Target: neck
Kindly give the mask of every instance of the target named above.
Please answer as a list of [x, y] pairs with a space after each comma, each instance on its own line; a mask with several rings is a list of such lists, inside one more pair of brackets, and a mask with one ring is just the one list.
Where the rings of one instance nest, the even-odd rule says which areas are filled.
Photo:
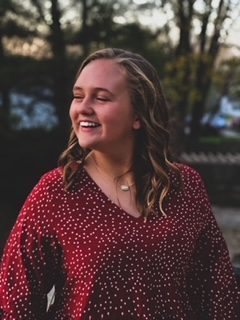
[[88, 160], [87, 158], [88, 165], [93, 165], [97, 166], [99, 170], [100, 170], [106, 174], [113, 177], [120, 177], [124, 175], [129, 176], [132, 178], [132, 157], [128, 155], [124, 156], [110, 156], [96, 151], [92, 151], [89, 155]]
[[94, 151], [89, 154], [85, 160], [84, 165], [85, 169], [90, 176], [107, 196], [116, 204], [124, 210], [128, 212], [134, 216], [139, 217], [140, 215], [136, 203], [136, 186], [135, 186], [133, 173], [131, 170], [132, 162], [129, 157], [127, 160], [122, 158], [109, 157], [103, 156], [99, 153]]

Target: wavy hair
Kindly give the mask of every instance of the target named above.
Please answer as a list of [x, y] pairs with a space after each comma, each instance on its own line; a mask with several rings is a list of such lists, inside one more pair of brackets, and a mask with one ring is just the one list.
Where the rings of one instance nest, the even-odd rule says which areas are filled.
[[[139, 118], [141, 123], [141, 128], [136, 131], [136, 140], [132, 171], [135, 179], [136, 193], [136, 203], [138, 209], [144, 217], [147, 217], [151, 211], [155, 211], [157, 203], [162, 214], [165, 215], [163, 206], [164, 200], [168, 194], [171, 188], [170, 172], [173, 171], [180, 175], [178, 168], [171, 160], [169, 149], [168, 110], [167, 104], [162, 89], [159, 77], [154, 67], [145, 59], [140, 55], [122, 49], [110, 48], [106, 48], [93, 53], [84, 60], [77, 73], [76, 78], [77, 78], [86, 65], [95, 60], [102, 59], [112, 59], [127, 71], [127, 78], [129, 85], [129, 89], [131, 100], [134, 110]], [[59, 159], [59, 164], [63, 169], [63, 174], [66, 190], [70, 190], [79, 169], [90, 150], [83, 149], [79, 144], [77, 138], [72, 128], [67, 149], [62, 154]]]

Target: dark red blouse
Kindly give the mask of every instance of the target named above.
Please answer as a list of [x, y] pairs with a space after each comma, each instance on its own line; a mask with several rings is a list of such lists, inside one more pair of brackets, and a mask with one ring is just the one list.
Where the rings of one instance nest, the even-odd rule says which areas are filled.
[[[226, 246], [212, 213], [201, 178], [193, 169], [183, 165], [178, 165], [182, 173], [183, 188], [172, 188], [165, 205], [166, 218], [159, 212], [150, 216], [145, 224], [143, 217], [135, 218], [120, 208], [107, 197], [83, 169], [71, 192], [64, 191], [61, 170], [56, 169], [43, 176], [26, 201], [11, 234], [6, 247], [1, 266], [0, 291], [0, 308], [2, 312], [0, 319], [9, 320], [35, 319], [68, 320], [136, 320], [240, 320], [240, 294], [233, 271]], [[46, 313], [46, 295], [53, 286], [55, 287], [55, 301]], [[172, 184], [178, 185], [176, 177], [171, 173]]]

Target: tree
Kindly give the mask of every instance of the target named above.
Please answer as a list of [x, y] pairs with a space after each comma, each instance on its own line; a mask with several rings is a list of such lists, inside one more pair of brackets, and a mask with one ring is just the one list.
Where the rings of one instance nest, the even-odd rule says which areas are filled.
[[[229, 16], [232, 9], [231, 5], [231, 1], [220, 0], [218, 6], [216, 10], [217, 15], [213, 22], [214, 27], [211, 35], [208, 39], [207, 30], [208, 24], [210, 20], [211, 9], [214, 1], [207, 0], [205, 1], [206, 7], [206, 11], [202, 15], [202, 21], [201, 31], [199, 36], [200, 40], [200, 54], [197, 63], [195, 78], [195, 88], [202, 94], [197, 95], [197, 99], [193, 102], [192, 118], [191, 127], [191, 134], [194, 139], [198, 138], [200, 130], [200, 120], [203, 115], [206, 101], [211, 84], [215, 65], [216, 59], [219, 53], [221, 46], [221, 31], [224, 27], [224, 22]], [[208, 41], [208, 48], [207, 45], [207, 37]]]
[[116, 11], [121, 11], [121, 4], [117, 3], [112, 0], [85, 0], [81, 1], [77, 0], [73, 0], [74, 5], [78, 5], [79, 13], [79, 18], [80, 24], [79, 28], [75, 33], [72, 39], [72, 43], [80, 45], [83, 55], [84, 56], [89, 55], [90, 51], [108, 45], [111, 41], [116, 35], [116, 27], [118, 24], [113, 20], [116, 16]]
[[55, 104], [61, 127], [64, 132], [68, 130], [68, 127], [66, 119], [68, 114], [69, 102], [69, 89], [67, 81], [67, 66], [66, 47], [66, 43], [64, 37], [64, 33], [61, 27], [60, 18], [61, 20], [61, 13], [59, 5], [58, 0], [51, 0], [51, 13], [52, 21], [50, 27], [51, 32], [49, 38], [50, 43], [52, 48], [54, 61], [53, 62], [53, 74], [55, 98]]
[[2, 126], [5, 130], [9, 130], [10, 126], [10, 107], [11, 109], [10, 92], [14, 84], [14, 80], [16, 72], [15, 64], [13, 67], [11, 56], [10, 58], [4, 46], [4, 39], [6, 38], [10, 39], [16, 36], [23, 39], [31, 36], [35, 33], [24, 24], [24, 19], [30, 19], [29, 13], [24, 9], [22, 5], [18, 3], [13, 0], [0, 1], [0, 71], [0, 93], [2, 97], [2, 102], [0, 118], [1, 118]]
[[[46, 9], [44, 5], [46, 1], [35, 0], [31, 0], [33, 4], [37, 11], [38, 17], [38, 21], [46, 26], [47, 28], [45, 36], [49, 43], [52, 50], [51, 68], [51, 75], [53, 87], [54, 97], [53, 101], [56, 108], [56, 112], [58, 116], [59, 124], [62, 131], [66, 133], [68, 130], [68, 122], [69, 94], [69, 90], [67, 73], [67, 62], [66, 43], [63, 29], [61, 25], [61, 19], [63, 15], [61, 10], [59, 0], [51, 0], [49, 12]], [[50, 20], [46, 16], [50, 14]]]
[[[179, 35], [177, 40], [174, 58], [167, 66], [168, 77], [166, 79], [167, 86], [170, 88], [171, 96], [174, 97], [175, 107], [182, 123], [185, 117], [187, 112], [190, 111], [192, 115], [191, 130], [191, 135], [193, 139], [198, 139], [200, 132], [200, 121], [205, 109], [205, 105], [211, 84], [212, 77], [215, 66], [216, 60], [219, 54], [223, 41], [227, 36], [227, 25], [231, 19], [234, 11], [240, 3], [240, 1], [222, 0], [215, 1], [211, 0], [197, 1], [199, 0], [193, 0], [173, 1], [162, 1], [162, 5], [171, 5], [171, 9], [174, 14], [174, 18]], [[193, 27], [198, 24], [199, 32]]]
[[216, 71], [214, 72], [213, 81], [214, 86], [216, 87], [221, 96], [228, 96], [234, 99], [239, 100], [240, 98], [240, 59], [235, 57], [225, 60], [223, 60]]

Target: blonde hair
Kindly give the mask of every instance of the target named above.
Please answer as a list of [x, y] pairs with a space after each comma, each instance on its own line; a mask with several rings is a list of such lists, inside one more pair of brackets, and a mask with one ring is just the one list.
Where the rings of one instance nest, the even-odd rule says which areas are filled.
[[[161, 212], [164, 215], [163, 203], [171, 188], [170, 171], [175, 171], [180, 178], [179, 170], [174, 163], [170, 160], [169, 147], [168, 116], [168, 109], [157, 72], [149, 62], [140, 55], [122, 49], [110, 48], [106, 48], [93, 53], [84, 60], [77, 74], [77, 78], [86, 65], [95, 60], [102, 59], [112, 59], [126, 70], [132, 104], [137, 115], [141, 123], [141, 128], [136, 131], [136, 142], [134, 156], [133, 168], [132, 168], [135, 180], [136, 192], [136, 203], [138, 209], [144, 217], [147, 217], [151, 211], [154, 211], [157, 203]], [[59, 163], [63, 168], [63, 176], [66, 189], [70, 189], [79, 170], [79, 165], [83, 164], [86, 156], [90, 150], [83, 149], [79, 144], [76, 136], [72, 128], [67, 149], [60, 156]]]

